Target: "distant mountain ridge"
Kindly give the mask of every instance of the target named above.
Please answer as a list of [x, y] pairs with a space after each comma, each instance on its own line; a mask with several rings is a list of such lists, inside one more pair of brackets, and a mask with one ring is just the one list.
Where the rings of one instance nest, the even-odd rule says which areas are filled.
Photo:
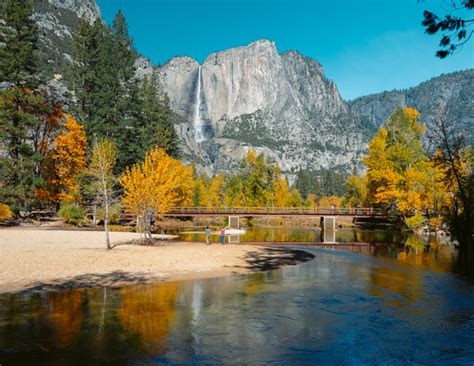
[[403, 90], [387, 91], [357, 98], [348, 103], [351, 112], [359, 117], [362, 123], [377, 128], [387, 120], [394, 108], [408, 106], [416, 108], [421, 114], [421, 119], [429, 128], [438, 119], [444, 117], [461, 132], [465, 133], [466, 141], [474, 145], [474, 69], [469, 69], [435, 77], [416, 86]]
[[[421, 118], [429, 127], [438, 117], [446, 117], [472, 144], [474, 133], [474, 69], [440, 76], [403, 91], [384, 92], [346, 101], [342, 99], [334, 82], [325, 77], [322, 66], [315, 60], [294, 51], [279, 53], [273, 41], [259, 40], [248, 45], [210, 54], [201, 65], [194, 59], [184, 56], [173, 58], [156, 69], [163, 89], [169, 96], [172, 109], [177, 115], [175, 127], [178, 134], [183, 158], [194, 163], [202, 170], [212, 173], [237, 169], [242, 156], [252, 149], [273, 157], [290, 176], [300, 169], [318, 170], [325, 167], [349, 172], [362, 170], [361, 157], [366, 153], [367, 143], [396, 107], [411, 106], [421, 111]], [[79, 17], [83, 15], [92, 20], [100, 18], [100, 10], [94, 0], [36, 0], [35, 18], [41, 29], [40, 38], [44, 52], [44, 69], [49, 76], [64, 73], [72, 61], [72, 34]], [[153, 70], [150, 61], [142, 57], [136, 63], [138, 77], [149, 75]]]

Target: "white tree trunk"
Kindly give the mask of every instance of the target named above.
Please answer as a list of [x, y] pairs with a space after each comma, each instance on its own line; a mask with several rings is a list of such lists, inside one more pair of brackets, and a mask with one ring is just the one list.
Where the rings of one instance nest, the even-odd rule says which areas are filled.
[[109, 200], [107, 188], [107, 184], [105, 179], [103, 179], [103, 191], [105, 208], [104, 217], [104, 226], [106, 241], [107, 249], [111, 249], [109, 234], [108, 221], [109, 223]]

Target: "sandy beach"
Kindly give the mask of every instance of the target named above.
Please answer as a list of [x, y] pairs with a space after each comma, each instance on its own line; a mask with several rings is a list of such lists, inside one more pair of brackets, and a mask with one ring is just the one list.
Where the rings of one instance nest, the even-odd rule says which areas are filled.
[[59, 288], [82, 287], [115, 286], [155, 281], [206, 278], [232, 274], [239, 274], [278, 268], [283, 265], [290, 265], [312, 259], [311, 255], [306, 252], [250, 245], [234, 244], [221, 245], [216, 243], [209, 246], [202, 243], [191, 243], [175, 241], [167, 241], [151, 246], [143, 246], [129, 243], [138, 238], [138, 233], [111, 232], [111, 239], [114, 249], [105, 250], [104, 232], [67, 230], [42, 230], [14, 228], [16, 229], [0, 229], [0, 292], [40, 291]]

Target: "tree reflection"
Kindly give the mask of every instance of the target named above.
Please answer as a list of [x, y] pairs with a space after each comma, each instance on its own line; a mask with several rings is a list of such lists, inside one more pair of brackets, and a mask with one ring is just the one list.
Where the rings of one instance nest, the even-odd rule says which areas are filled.
[[412, 304], [422, 296], [422, 275], [419, 271], [404, 270], [397, 267], [385, 266], [383, 267], [376, 267], [370, 274], [371, 287], [369, 291], [372, 295], [383, 298], [390, 306], [400, 307]]
[[167, 335], [176, 319], [176, 301], [181, 285], [175, 282], [162, 283], [151, 286], [131, 287], [127, 287], [120, 290], [121, 301], [121, 305], [117, 311], [118, 317], [124, 329], [129, 333], [138, 335], [140, 340], [141, 346], [145, 352], [151, 355], [166, 353], [166, 348], [164, 345]]
[[83, 314], [82, 306], [84, 299], [84, 291], [80, 290], [69, 290], [51, 294], [48, 298], [48, 317], [52, 325], [58, 345], [63, 347], [69, 345], [78, 335], [80, 333]]

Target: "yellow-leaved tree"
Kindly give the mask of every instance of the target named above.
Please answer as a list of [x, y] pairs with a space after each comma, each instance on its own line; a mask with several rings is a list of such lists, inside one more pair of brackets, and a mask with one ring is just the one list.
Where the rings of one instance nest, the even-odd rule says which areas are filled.
[[278, 178], [273, 185], [273, 189], [269, 192], [273, 199], [274, 207], [291, 207], [293, 204], [293, 199], [292, 192], [290, 192], [289, 187], [287, 180], [283, 178]]
[[158, 147], [156, 147], [147, 153], [143, 162], [135, 164], [131, 168], [127, 168], [120, 180], [124, 190], [122, 200], [125, 211], [130, 214], [137, 216], [137, 221], [140, 221], [139, 229], [145, 236], [145, 240], [149, 241], [152, 239], [151, 234], [151, 229], [152, 221], [155, 217], [159, 218], [176, 206], [181, 205], [190, 205], [193, 188], [193, 171], [191, 166], [186, 166], [181, 162], [167, 155], [165, 151]]
[[338, 208], [340, 207], [342, 203], [342, 199], [340, 197], [334, 196], [330, 196], [328, 197], [322, 197], [319, 201], [319, 207], [324, 208]]
[[42, 152], [45, 156], [40, 169], [44, 184], [36, 190], [36, 195], [40, 200], [57, 204], [63, 201], [76, 201], [79, 197], [79, 185], [77, 179], [79, 174], [86, 166], [87, 141], [84, 127], [77, 122], [71, 115], [60, 112], [57, 118], [64, 121], [61, 128], [62, 130], [54, 139], [50, 147], [45, 140], [41, 148]]
[[367, 204], [367, 184], [366, 177], [362, 176], [353, 175], [348, 177], [346, 181], [346, 185], [347, 191], [344, 197], [344, 205], [348, 207], [365, 207]]
[[204, 190], [203, 194], [202, 205], [206, 207], [222, 207], [224, 202], [225, 194], [225, 176], [222, 174], [218, 174], [209, 181], [208, 188]]
[[[369, 144], [369, 151], [364, 161], [368, 168], [364, 180], [367, 185], [367, 190], [364, 194], [366, 202], [380, 206], [400, 216], [406, 223], [410, 222], [410, 228], [415, 229], [423, 223], [422, 213], [428, 215], [437, 215], [440, 202], [444, 201], [447, 193], [439, 182], [440, 171], [429, 157], [422, 145], [422, 137], [424, 133], [424, 126], [418, 121], [420, 115], [414, 108], [403, 108], [394, 112], [384, 127], [381, 128]], [[352, 180], [352, 185], [359, 183]], [[418, 217], [412, 219], [413, 215]]]

